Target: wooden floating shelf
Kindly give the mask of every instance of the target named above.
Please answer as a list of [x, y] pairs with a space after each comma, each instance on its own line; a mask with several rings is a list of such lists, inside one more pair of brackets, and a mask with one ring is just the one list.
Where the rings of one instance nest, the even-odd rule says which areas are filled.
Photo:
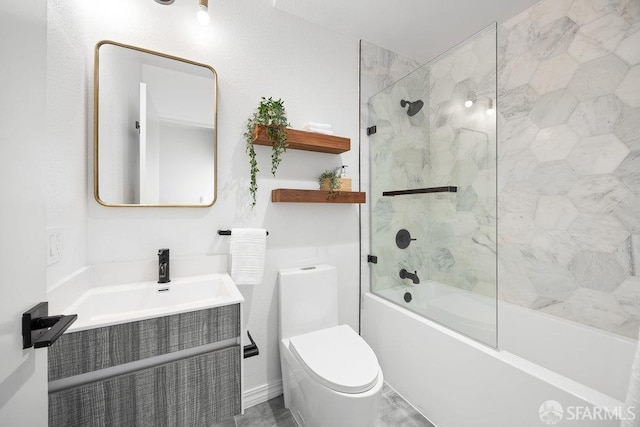
[[328, 191], [318, 190], [283, 189], [273, 189], [271, 198], [274, 203], [366, 203], [366, 192], [356, 192], [338, 191], [330, 196]]
[[[311, 132], [287, 128], [287, 148], [301, 150], [326, 153], [334, 154], [338, 154], [346, 152], [350, 150], [350, 139], [342, 137]], [[253, 144], [267, 146], [272, 146], [273, 142], [267, 137], [266, 130], [266, 126], [256, 126], [254, 133], [255, 139]]]

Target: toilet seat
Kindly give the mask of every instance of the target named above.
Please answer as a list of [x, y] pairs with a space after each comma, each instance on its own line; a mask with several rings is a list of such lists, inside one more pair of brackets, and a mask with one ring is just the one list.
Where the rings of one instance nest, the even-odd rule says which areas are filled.
[[376, 384], [379, 373], [379, 367], [377, 359], [373, 351], [364, 340], [349, 325], [341, 325], [292, 337], [289, 341], [291, 351], [308, 374], [323, 385], [336, 391], [347, 393], [361, 393], [370, 389]]

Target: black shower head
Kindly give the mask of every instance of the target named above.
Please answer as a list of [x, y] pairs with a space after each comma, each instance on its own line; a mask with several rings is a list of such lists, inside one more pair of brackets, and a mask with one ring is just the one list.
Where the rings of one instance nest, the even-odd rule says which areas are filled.
[[413, 116], [419, 112], [422, 108], [424, 104], [422, 100], [417, 100], [413, 102], [408, 101], [404, 100], [401, 100], [400, 105], [404, 108], [407, 104], [409, 107], [407, 111], [408, 116]]

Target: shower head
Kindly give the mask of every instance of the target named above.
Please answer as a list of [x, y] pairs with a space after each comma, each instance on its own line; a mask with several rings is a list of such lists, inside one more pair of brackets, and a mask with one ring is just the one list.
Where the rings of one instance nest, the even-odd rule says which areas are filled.
[[408, 101], [404, 100], [401, 100], [400, 104], [403, 108], [408, 105], [409, 106], [407, 112], [408, 116], [413, 116], [419, 112], [422, 108], [424, 104], [422, 100], [417, 100], [413, 102]]

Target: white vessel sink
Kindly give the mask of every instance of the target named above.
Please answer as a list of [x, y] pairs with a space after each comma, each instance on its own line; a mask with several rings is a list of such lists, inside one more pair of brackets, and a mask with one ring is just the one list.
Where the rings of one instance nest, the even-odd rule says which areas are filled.
[[186, 312], [239, 303], [245, 301], [228, 274], [223, 273], [172, 279], [171, 283], [159, 284], [155, 281], [97, 287], [89, 290], [63, 311], [67, 313], [78, 314], [78, 319], [66, 332], [71, 332]]

